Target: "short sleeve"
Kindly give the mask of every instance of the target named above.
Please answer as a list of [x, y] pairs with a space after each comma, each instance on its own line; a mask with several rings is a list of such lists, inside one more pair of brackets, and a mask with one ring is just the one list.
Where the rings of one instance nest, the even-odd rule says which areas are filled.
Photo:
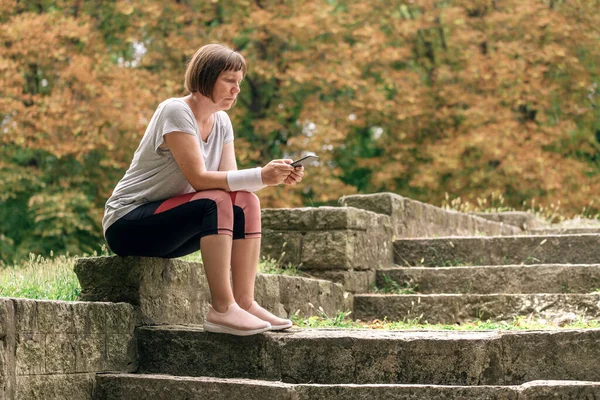
[[157, 143], [156, 141], [155, 150], [164, 142], [163, 136], [172, 132], [182, 132], [197, 136], [196, 125], [193, 116], [187, 106], [179, 101], [173, 100], [163, 106], [164, 107], [161, 114], [160, 121], [157, 127], [158, 135], [156, 135]]
[[232, 124], [230, 119], [227, 113], [223, 112], [220, 114], [222, 115], [223, 123], [223, 145], [230, 143], [230, 142], [234, 141], [234, 134]]

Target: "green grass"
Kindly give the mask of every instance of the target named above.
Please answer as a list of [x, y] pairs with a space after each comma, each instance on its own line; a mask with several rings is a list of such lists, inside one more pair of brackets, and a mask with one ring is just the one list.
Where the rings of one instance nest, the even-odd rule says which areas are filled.
[[560, 202], [551, 204], [547, 206], [538, 203], [534, 197], [529, 202], [525, 201], [518, 207], [509, 206], [505, 204], [505, 199], [502, 193], [498, 192], [493, 192], [485, 197], [479, 197], [471, 202], [460, 197], [451, 198], [447, 192], [445, 198], [442, 202], [441, 208], [467, 213], [474, 212], [499, 213], [509, 211], [524, 211], [533, 214], [539, 219], [548, 223], [560, 223], [569, 219], [580, 218], [585, 219], [600, 220], [600, 214], [597, 207], [592, 200], [577, 213], [569, 212], [564, 212], [561, 208]]
[[383, 286], [376, 286], [371, 290], [375, 293], [394, 294], [417, 294], [418, 286], [412, 282], [406, 281], [399, 283], [388, 276], [387, 274], [383, 274], [383, 280], [384, 278]]
[[501, 322], [475, 320], [469, 323], [457, 324], [435, 324], [423, 323], [420, 318], [400, 321], [376, 320], [368, 322], [347, 319], [351, 312], [340, 312], [336, 315], [332, 317], [326, 315], [321, 308], [317, 316], [305, 317], [294, 315], [291, 319], [296, 327], [305, 328], [368, 329], [397, 330], [429, 330], [446, 331], [450, 330], [455, 331], [493, 331], [516, 330], [573, 329], [600, 328], [600, 321], [579, 319], [569, 324], [560, 326], [550, 321], [542, 319], [533, 319], [525, 317], [517, 317], [510, 321], [499, 321]]
[[56, 300], [76, 301], [81, 289], [78, 280], [73, 270], [76, 257], [62, 256], [43, 258], [45, 257], [30, 255], [30, 258], [19, 265], [0, 268], [0, 297], [9, 297]]

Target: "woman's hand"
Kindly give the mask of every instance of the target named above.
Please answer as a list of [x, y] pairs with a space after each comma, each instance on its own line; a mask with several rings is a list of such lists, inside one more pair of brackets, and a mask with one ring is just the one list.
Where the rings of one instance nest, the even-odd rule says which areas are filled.
[[263, 167], [261, 171], [261, 176], [263, 184], [269, 186], [275, 186], [286, 182], [289, 177], [293, 173], [294, 169], [290, 164], [293, 160], [283, 160], [279, 159], [277, 160], [273, 160]]
[[287, 186], [288, 185], [296, 184], [302, 181], [304, 174], [304, 168], [303, 166], [299, 166], [294, 168], [284, 182]]

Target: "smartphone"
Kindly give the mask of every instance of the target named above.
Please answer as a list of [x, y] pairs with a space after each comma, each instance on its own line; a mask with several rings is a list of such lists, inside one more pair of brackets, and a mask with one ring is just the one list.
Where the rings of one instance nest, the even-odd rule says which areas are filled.
[[306, 166], [307, 165], [312, 161], [317, 160], [319, 157], [315, 155], [308, 155], [291, 163], [290, 165], [294, 167]]

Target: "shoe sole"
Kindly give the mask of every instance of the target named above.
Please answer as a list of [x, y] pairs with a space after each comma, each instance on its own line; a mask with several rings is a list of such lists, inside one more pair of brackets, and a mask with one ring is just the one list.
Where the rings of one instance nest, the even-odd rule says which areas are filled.
[[265, 332], [271, 330], [272, 327], [270, 325], [264, 328], [252, 330], [240, 330], [221, 325], [216, 324], [208, 322], [205, 322], [203, 327], [205, 331], [215, 333], [222, 333], [229, 334], [237, 336], [248, 336], [257, 334]]
[[292, 327], [293, 325], [294, 324], [291, 324], [287, 325], [276, 325], [271, 327], [270, 330], [273, 331], [278, 331], [288, 329]]

